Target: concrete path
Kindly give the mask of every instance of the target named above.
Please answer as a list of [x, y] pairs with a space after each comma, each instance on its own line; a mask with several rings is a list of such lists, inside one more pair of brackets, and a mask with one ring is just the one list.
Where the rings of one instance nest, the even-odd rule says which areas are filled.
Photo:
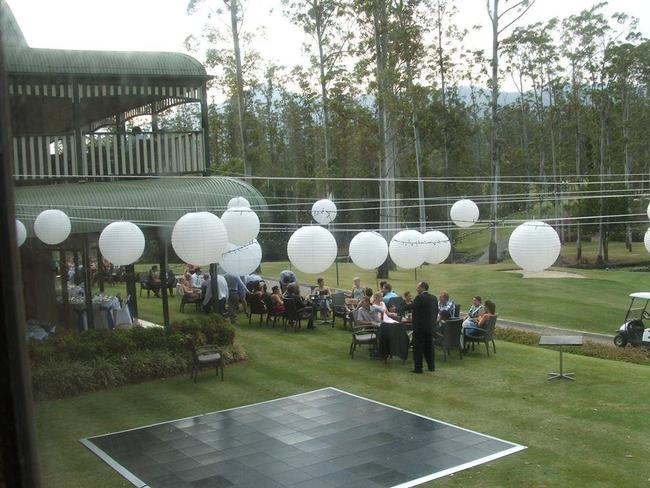
[[[537, 324], [533, 324], [499, 318], [498, 321], [498, 327], [503, 328], [509, 328], [528, 332], [532, 332], [544, 335], [582, 335], [584, 339], [592, 342], [609, 345], [613, 346], [613, 335], [602, 334], [558, 327]], [[278, 280], [268, 277], [262, 277], [267, 284], [267, 287], [270, 292], [271, 287], [279, 284]], [[301, 295], [305, 296], [310, 293], [310, 285], [305, 283], [299, 283]], [[334, 291], [349, 291], [338, 288], [329, 287]]]

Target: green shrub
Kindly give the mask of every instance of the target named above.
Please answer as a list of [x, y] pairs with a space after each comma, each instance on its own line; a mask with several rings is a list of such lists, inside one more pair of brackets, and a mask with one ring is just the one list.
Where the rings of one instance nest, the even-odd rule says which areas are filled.
[[233, 344], [235, 336], [235, 330], [233, 326], [226, 322], [224, 318], [219, 315], [214, 314], [212, 315], [202, 315], [171, 324], [171, 330], [191, 339], [196, 344], [215, 344], [221, 346], [225, 346]]

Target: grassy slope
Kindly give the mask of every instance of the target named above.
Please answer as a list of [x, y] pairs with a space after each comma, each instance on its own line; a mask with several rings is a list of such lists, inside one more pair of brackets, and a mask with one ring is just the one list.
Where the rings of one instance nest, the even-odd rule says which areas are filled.
[[[580, 330], [613, 334], [623, 320], [628, 302], [628, 293], [650, 289], [647, 274], [642, 272], [591, 270], [578, 270], [588, 279], [522, 279], [520, 274], [502, 272], [507, 269], [516, 269], [513, 265], [503, 264], [499, 265], [449, 265], [427, 266], [417, 270], [417, 278], [428, 280], [433, 292], [444, 289], [448, 290], [453, 299], [466, 311], [473, 295], [477, 294], [495, 301], [498, 313], [504, 318]], [[350, 287], [353, 276], [358, 275], [362, 278], [362, 283], [373, 288], [378, 287], [373, 271], [362, 271], [352, 264], [339, 264], [339, 281], [342, 287]], [[414, 271], [392, 271], [390, 281], [398, 292], [415, 289], [416, 280]], [[265, 263], [262, 267], [263, 273], [269, 276], [279, 276], [279, 272], [287, 267], [288, 263]], [[336, 269], [332, 267], [322, 275], [330, 285], [336, 286]], [[315, 284], [317, 276], [297, 272], [299, 280]]]
[[577, 372], [576, 383], [548, 383], [546, 373], [557, 366], [557, 352], [506, 343], [497, 343], [498, 354], [489, 358], [478, 352], [461, 361], [455, 359], [439, 364], [435, 375], [412, 376], [406, 373], [410, 366], [394, 361], [388, 365], [368, 360], [364, 351], [353, 361], [347, 357], [349, 334], [340, 330], [324, 329], [296, 334], [240, 325], [237, 339], [249, 352], [251, 361], [227, 368], [225, 383], [220, 383], [207, 370], [195, 385], [185, 376], [36, 404], [43, 473], [46, 487], [125, 487], [130, 485], [77, 442], [79, 438], [266, 400], [326, 386], [332, 386], [482, 432], [529, 446], [528, 450], [435, 482], [435, 486], [513, 486], [647, 486], [649, 476], [646, 455], [650, 450], [649, 429], [643, 428], [650, 413], [650, 390], [646, 387], [648, 367], [566, 355], [566, 367]]

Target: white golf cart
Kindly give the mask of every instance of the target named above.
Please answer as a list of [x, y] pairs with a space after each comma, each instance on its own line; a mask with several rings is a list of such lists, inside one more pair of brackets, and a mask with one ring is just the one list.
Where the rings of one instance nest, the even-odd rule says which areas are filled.
[[[642, 346], [650, 350], [650, 328], [646, 328], [643, 321], [650, 321], [650, 311], [647, 310], [650, 299], [650, 292], [636, 292], [630, 294], [631, 301], [623, 325], [620, 326], [614, 338], [614, 344], [619, 347], [625, 347], [628, 343], [634, 347]], [[635, 308], [635, 299], [638, 306]]]

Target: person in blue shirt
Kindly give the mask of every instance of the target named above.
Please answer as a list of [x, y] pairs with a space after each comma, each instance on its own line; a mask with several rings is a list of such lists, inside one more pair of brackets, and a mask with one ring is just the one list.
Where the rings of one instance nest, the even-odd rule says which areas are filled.
[[387, 283], [384, 283], [382, 288], [383, 300], [386, 305], [388, 305], [388, 302], [393, 298], [397, 297], [398, 295], [397, 293], [393, 292], [391, 283], [385, 282]]

